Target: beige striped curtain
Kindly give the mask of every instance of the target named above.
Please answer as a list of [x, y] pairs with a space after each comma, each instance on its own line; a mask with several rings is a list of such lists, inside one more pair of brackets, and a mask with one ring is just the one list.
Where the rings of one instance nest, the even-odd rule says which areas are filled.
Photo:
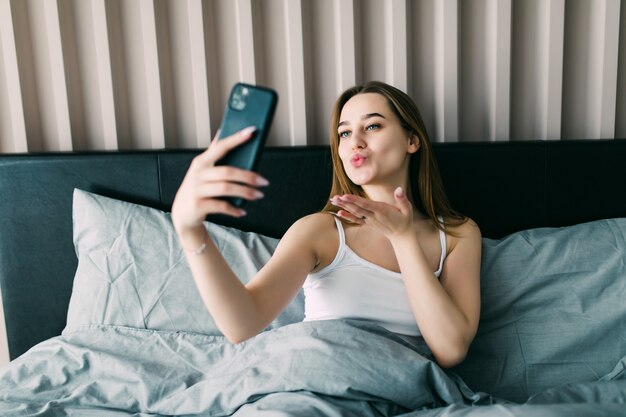
[[327, 144], [327, 126], [331, 103], [342, 89], [365, 80], [380, 79], [407, 91], [418, 103], [433, 141], [501, 141], [543, 139], [626, 138], [626, 6], [618, 0], [0, 0], [0, 152], [183, 148], [205, 147], [217, 128], [230, 87], [237, 80], [274, 87], [280, 94], [278, 111], [270, 137], [270, 145]]

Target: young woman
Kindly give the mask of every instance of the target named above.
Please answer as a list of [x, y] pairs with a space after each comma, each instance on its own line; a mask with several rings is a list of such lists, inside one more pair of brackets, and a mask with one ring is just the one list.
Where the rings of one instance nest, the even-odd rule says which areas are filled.
[[407, 94], [379, 81], [347, 89], [338, 99], [332, 114], [330, 139], [334, 170], [331, 198], [322, 212], [307, 216], [294, 223], [281, 240], [271, 259], [247, 285], [242, 284], [233, 273], [203, 227], [204, 217], [212, 212], [241, 217], [246, 213], [217, 197], [232, 196], [252, 200], [264, 197], [258, 188], [267, 185], [267, 181], [256, 173], [215, 164], [224, 154], [249, 139], [254, 129], [246, 129], [221, 141], [213, 140], [207, 150], [194, 159], [173, 203], [172, 218], [202, 299], [222, 332], [234, 344], [258, 334], [281, 312], [304, 286], [305, 296], [305, 320], [344, 318], [369, 320], [399, 334], [423, 337], [439, 366], [450, 367], [462, 361], [477, 330], [480, 311], [480, 283], [481, 234], [475, 223], [452, 210], [445, 195], [426, 131], [417, 107]]

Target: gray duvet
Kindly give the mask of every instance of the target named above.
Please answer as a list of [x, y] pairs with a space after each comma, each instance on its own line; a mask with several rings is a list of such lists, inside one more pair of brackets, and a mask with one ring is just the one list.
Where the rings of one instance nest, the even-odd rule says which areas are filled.
[[617, 365], [612, 373], [595, 383], [578, 384], [550, 390], [532, 397], [527, 404], [515, 404], [472, 391], [454, 374], [445, 372], [429, 359], [423, 345], [363, 322], [335, 320], [297, 323], [266, 332], [238, 345], [231, 345], [221, 337], [182, 332], [156, 331], [104, 325], [86, 326], [40, 344], [9, 364], [0, 374], [0, 415], [7, 416], [236, 416], [508, 416], [626, 416], [626, 357]]

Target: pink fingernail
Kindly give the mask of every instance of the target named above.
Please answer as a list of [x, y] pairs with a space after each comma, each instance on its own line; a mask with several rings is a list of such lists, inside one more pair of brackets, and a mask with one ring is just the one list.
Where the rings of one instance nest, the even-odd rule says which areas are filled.
[[259, 186], [267, 186], [270, 184], [268, 180], [264, 178], [259, 176], [260, 177], [256, 177], [255, 184]]
[[251, 126], [247, 127], [242, 130], [241, 129], [241, 134], [246, 137], [251, 135], [251, 134], [257, 130], [256, 126]]

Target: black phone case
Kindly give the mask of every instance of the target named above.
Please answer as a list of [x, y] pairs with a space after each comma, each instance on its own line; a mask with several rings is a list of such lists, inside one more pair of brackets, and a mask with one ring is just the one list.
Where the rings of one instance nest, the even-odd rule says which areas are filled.
[[[254, 171], [271, 126], [278, 99], [277, 93], [273, 89], [242, 83], [238, 83], [233, 86], [230, 94], [220, 128], [220, 139], [227, 137], [249, 126], [255, 126], [257, 129], [249, 140], [231, 151], [216, 163], [216, 165], [228, 165]], [[245, 200], [238, 198], [226, 198], [234, 205], [241, 207]]]

